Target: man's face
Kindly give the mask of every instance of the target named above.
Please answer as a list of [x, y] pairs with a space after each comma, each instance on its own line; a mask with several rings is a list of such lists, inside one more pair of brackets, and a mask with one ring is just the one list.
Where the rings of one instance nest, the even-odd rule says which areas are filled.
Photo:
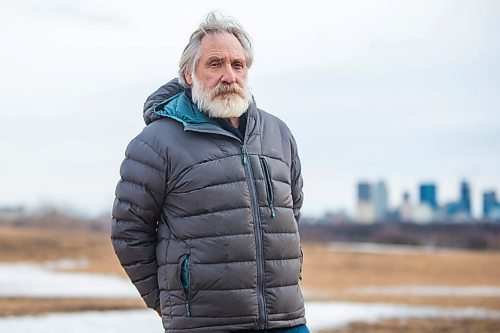
[[199, 108], [213, 117], [220, 118], [238, 117], [246, 111], [251, 100], [251, 94], [247, 86], [247, 73], [248, 69], [243, 48], [237, 39], [232, 34], [224, 33], [206, 35], [202, 40], [199, 52], [200, 57], [194, 73], [185, 73], [185, 79], [192, 87], [193, 100], [198, 104]]

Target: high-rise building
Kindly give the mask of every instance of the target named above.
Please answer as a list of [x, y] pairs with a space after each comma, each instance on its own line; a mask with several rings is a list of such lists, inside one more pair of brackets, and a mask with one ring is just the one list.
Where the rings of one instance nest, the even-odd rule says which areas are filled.
[[484, 192], [483, 195], [483, 216], [486, 220], [487, 219], [491, 218], [491, 213], [500, 203], [497, 202], [496, 193], [495, 191], [490, 191], [488, 192]]
[[378, 181], [372, 188], [372, 200], [374, 207], [375, 218], [378, 220], [382, 220], [385, 218], [388, 211], [388, 194], [387, 187], [384, 181]]
[[375, 219], [375, 215], [374, 206], [372, 200], [372, 186], [367, 182], [359, 182], [357, 185], [357, 200], [358, 198], [357, 207], [357, 220], [362, 223], [372, 223]]
[[436, 195], [436, 185], [433, 183], [425, 183], [420, 185], [419, 189], [420, 195], [420, 204], [423, 205], [428, 205], [433, 211], [437, 210], [438, 207]]
[[371, 186], [368, 182], [359, 182], [358, 185], [358, 202], [371, 202], [372, 195]]
[[470, 186], [465, 180], [461, 182], [460, 189], [460, 197], [459, 201], [460, 211], [463, 213], [467, 216], [471, 216], [471, 199]]
[[403, 201], [399, 209], [399, 217], [402, 222], [411, 222], [413, 219], [413, 207], [410, 200], [410, 196], [409, 192], [404, 192], [402, 199]]

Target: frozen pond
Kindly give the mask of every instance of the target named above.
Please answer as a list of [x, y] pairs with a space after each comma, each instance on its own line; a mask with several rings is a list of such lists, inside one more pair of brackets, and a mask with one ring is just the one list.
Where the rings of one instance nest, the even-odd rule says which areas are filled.
[[[21, 333], [37, 333], [41, 332], [60, 333], [126, 333], [163, 333], [160, 319], [156, 313], [151, 310], [127, 311], [86, 312], [74, 314], [54, 314], [39, 316], [32, 316], [0, 318], [0, 332]], [[306, 306], [308, 325], [313, 332], [323, 329], [340, 327], [355, 321], [371, 322], [391, 318], [439, 318], [443, 317], [452, 318], [496, 318], [500, 320], [500, 311], [488, 311], [470, 308], [462, 309], [446, 309], [431, 307], [407, 306], [384, 304], [371, 304], [336, 302], [308, 302]]]
[[416, 254], [439, 252], [446, 252], [452, 250], [443, 249], [439, 249], [434, 247], [426, 246], [404, 245], [385, 244], [369, 243], [356, 243], [354, 242], [350, 243], [334, 242], [329, 244], [328, 248], [333, 251], [353, 252], [360, 253], [373, 253], [394, 254], [398, 255], [403, 254], [407, 255]]
[[153, 333], [163, 333], [161, 320], [157, 314], [149, 310], [135, 310], [133, 311], [116, 311], [94, 312], [87, 312], [66, 314], [58, 313], [40, 316], [29, 316], [0, 318], [0, 332], [19, 333], [37, 333], [41, 332], [54, 333], [125, 333], [140, 333], [144, 332]]
[[68, 268], [72, 268], [72, 262], [68, 261], [63, 261], [44, 265], [39, 265], [23, 263], [15, 264], [0, 264], [0, 297], [80, 297], [103, 298], [138, 298], [139, 294], [128, 280], [109, 275], [58, 271], [54, 269]]

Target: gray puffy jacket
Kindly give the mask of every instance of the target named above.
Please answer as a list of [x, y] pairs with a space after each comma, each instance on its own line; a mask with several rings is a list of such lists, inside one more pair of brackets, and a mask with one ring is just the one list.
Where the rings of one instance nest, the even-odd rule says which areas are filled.
[[298, 229], [299, 211], [302, 204], [302, 180], [295, 142], [289, 130], [281, 120], [259, 109], [252, 103], [247, 112], [246, 133], [242, 141], [199, 111], [174, 79], [153, 94], [146, 102], [144, 116], [147, 126], [128, 146], [120, 169], [121, 179], [118, 184], [112, 215], [112, 243], [121, 264], [149, 307], [157, 310], [161, 315], [166, 332], [223, 332], [239, 330], [289, 327], [305, 323], [303, 298], [299, 286], [302, 259]]

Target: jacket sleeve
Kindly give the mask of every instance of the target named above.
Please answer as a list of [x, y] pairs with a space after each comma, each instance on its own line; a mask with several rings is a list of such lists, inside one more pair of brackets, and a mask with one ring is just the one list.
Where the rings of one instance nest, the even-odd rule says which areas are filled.
[[296, 142], [293, 136], [291, 138], [291, 146], [292, 150], [291, 154], [292, 158], [291, 169], [291, 184], [292, 190], [293, 208], [295, 219], [299, 223], [301, 215], [300, 210], [302, 206], [303, 202], [303, 190], [302, 192], [303, 182], [301, 172], [301, 165], [300, 160], [298, 154]]
[[159, 305], [159, 291], [157, 277], [156, 243], [157, 239], [156, 231], [165, 195], [166, 171], [165, 157], [158, 153], [140, 135], [131, 141], [126, 150], [125, 157], [120, 169], [121, 178], [117, 185], [112, 213], [112, 223], [111, 234], [112, 244], [118, 259], [148, 307], [160, 312]]

